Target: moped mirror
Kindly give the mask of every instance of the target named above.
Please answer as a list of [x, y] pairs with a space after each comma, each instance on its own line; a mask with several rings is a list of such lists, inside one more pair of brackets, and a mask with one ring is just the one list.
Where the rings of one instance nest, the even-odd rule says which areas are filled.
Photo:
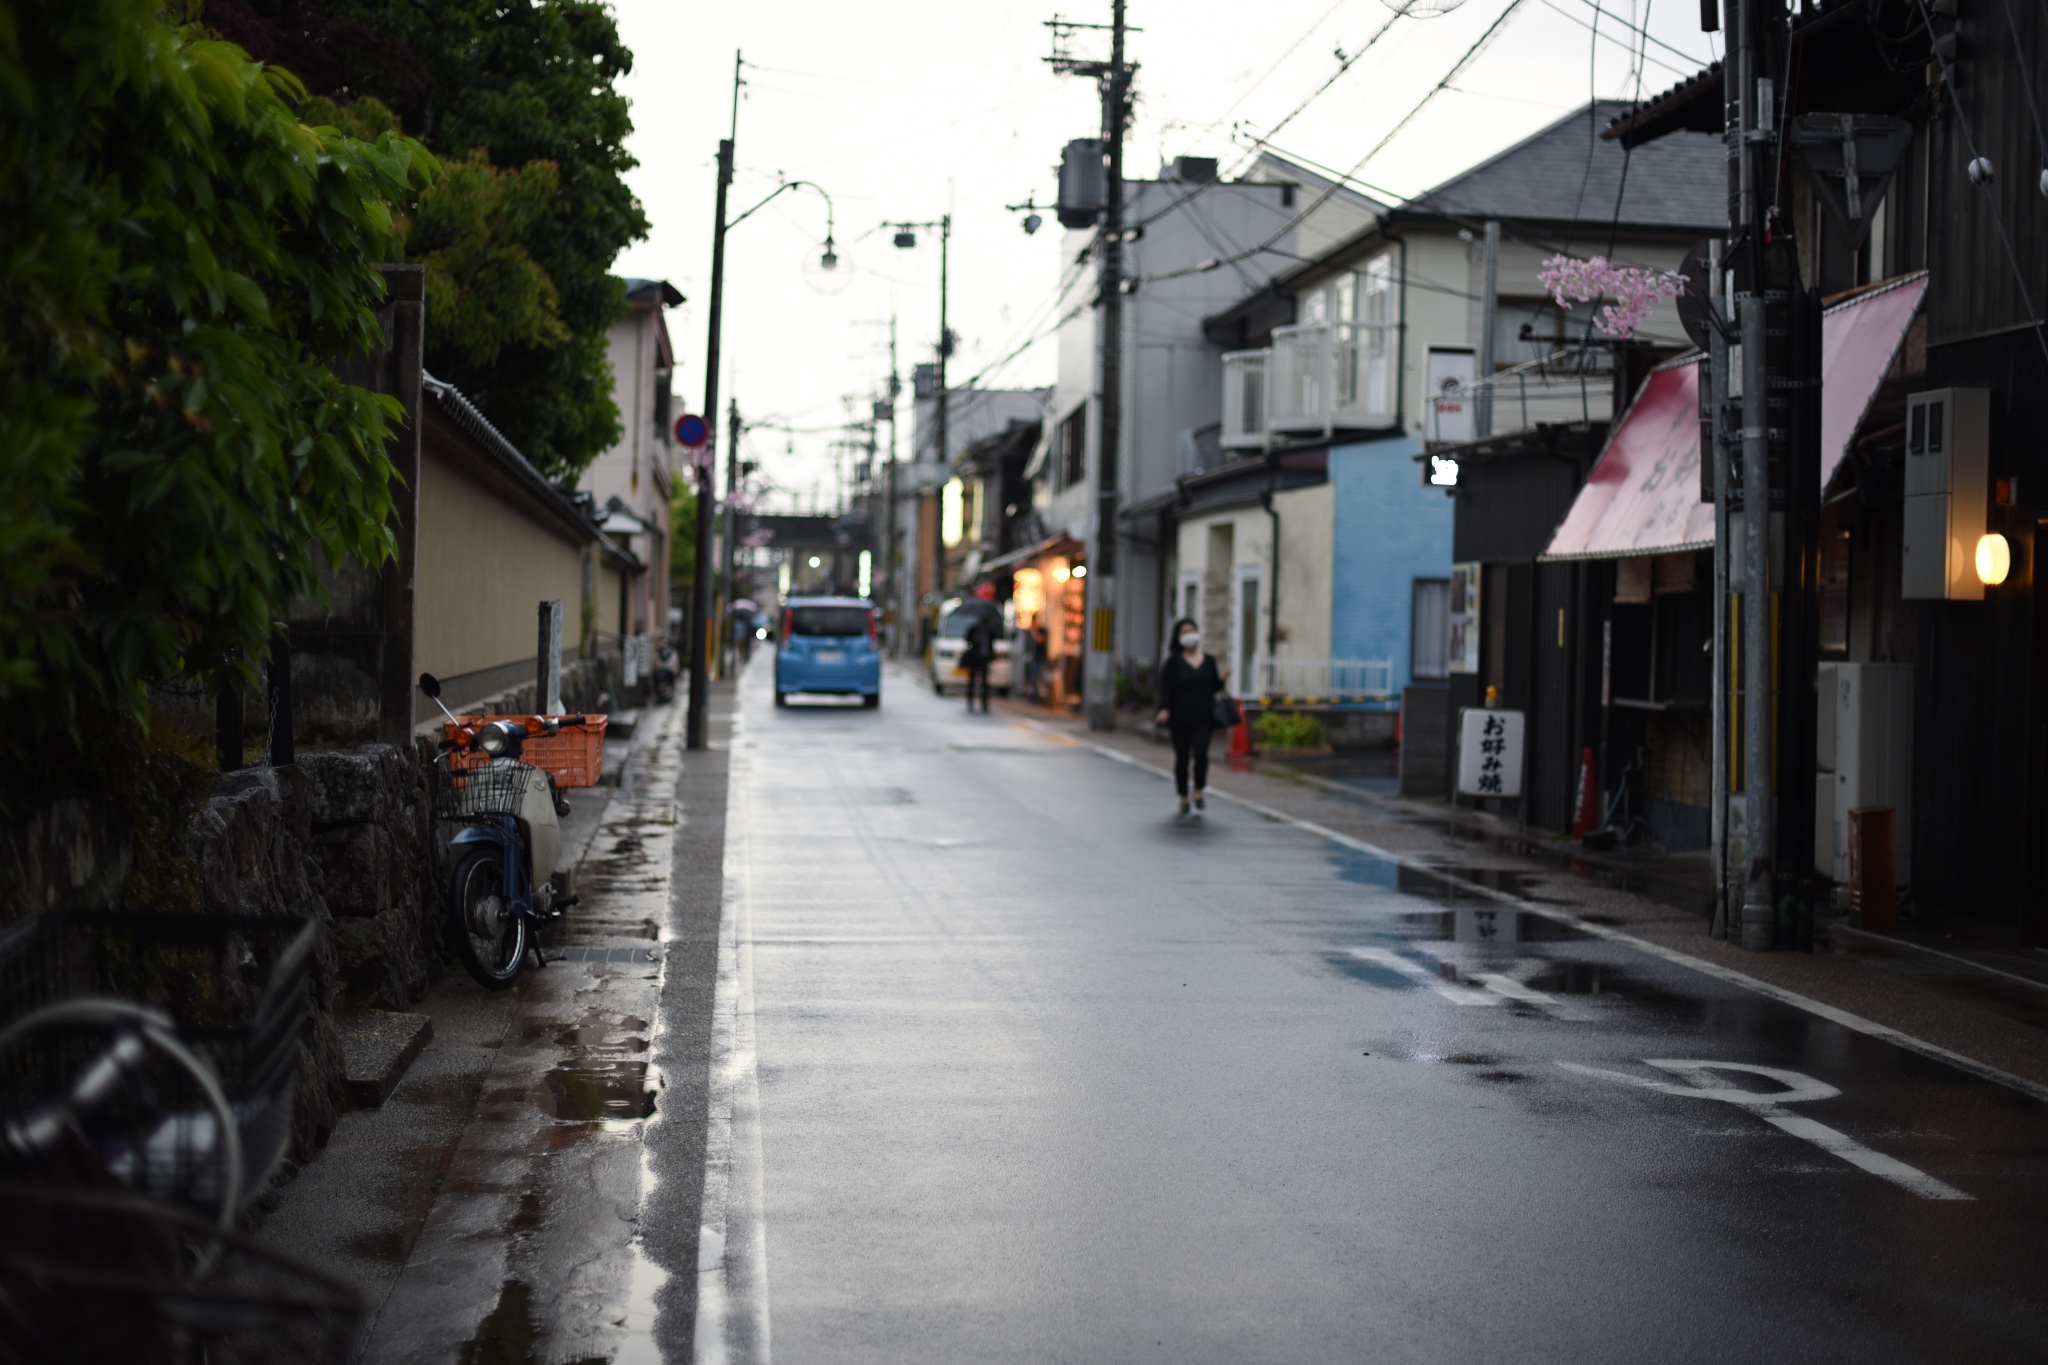
[[437, 706], [452, 724], [460, 725], [459, 721], [440, 699], [441, 687], [438, 679], [430, 673], [423, 672], [418, 679], [419, 690], [435, 702]]

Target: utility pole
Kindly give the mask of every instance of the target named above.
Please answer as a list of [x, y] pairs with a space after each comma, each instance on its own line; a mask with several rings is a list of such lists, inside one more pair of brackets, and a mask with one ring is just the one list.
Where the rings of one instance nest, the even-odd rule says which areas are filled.
[[[941, 235], [940, 333], [934, 370], [935, 392], [935, 460], [942, 464], [949, 458], [949, 406], [947, 386], [947, 361], [953, 347], [953, 338], [949, 328], [949, 254], [951, 221], [949, 212], [938, 221], [884, 223], [885, 227], [895, 227], [894, 245], [901, 250], [916, 246], [915, 231], [937, 228]], [[919, 515], [914, 533], [919, 536], [918, 555], [920, 564], [929, 563], [933, 566], [933, 584], [935, 594], [943, 590], [943, 547], [935, 523], [930, 545], [926, 546], [923, 530], [923, 517]], [[891, 346], [892, 352], [892, 446], [893, 442], [893, 409], [895, 381], [894, 321], [892, 316]], [[918, 452], [913, 450], [912, 464], [916, 465]], [[915, 600], [915, 585], [913, 580], [911, 594]]]
[[709, 670], [712, 663], [711, 619], [714, 605], [712, 582], [717, 419], [727, 203], [733, 176], [742, 58], [736, 49], [729, 137], [719, 143], [712, 272], [706, 357], [706, 395], [704, 413], [711, 434], [697, 467], [697, 507], [696, 582], [686, 723], [686, 748], [705, 749]]
[[897, 440], [897, 405], [900, 393], [897, 344], [897, 318], [893, 311], [889, 323], [889, 376], [887, 390], [889, 432], [883, 567], [887, 599], [895, 603], [898, 612], [892, 623], [891, 646], [899, 656], [902, 651], [903, 626], [901, 594], [899, 584], [900, 549], [896, 531], [896, 512], [898, 491]]
[[1727, 913], [1727, 935], [1753, 951], [1777, 947], [1778, 898], [1804, 883], [1812, 845], [1813, 682], [1812, 597], [1817, 577], [1818, 425], [1811, 390], [1817, 383], [1817, 296], [1802, 287], [1790, 214], [1784, 212], [1783, 139], [1788, 91], [1777, 88], [1772, 73], [1783, 73], [1790, 35], [1784, 0], [1725, 0], [1732, 24], [1728, 124], [1732, 336], [1712, 350], [1720, 365], [1713, 384], [1719, 430], [1733, 429], [1716, 453], [1716, 493], [1728, 490], [1728, 512], [1741, 512], [1741, 539], [1725, 554], [1729, 579], [1740, 562], [1741, 616], [1716, 635], [1730, 638], [1742, 675], [1736, 680], [1723, 653], [1720, 687], [1739, 688], [1743, 866], [1728, 869]]
[[1129, 113], [1131, 79], [1136, 68], [1125, 61], [1126, 0], [1113, 0], [1108, 62], [1078, 60], [1064, 48], [1072, 32], [1103, 28], [1057, 19], [1048, 22], [1054, 33], [1054, 53], [1048, 60], [1059, 73], [1088, 76], [1098, 80], [1102, 97], [1102, 127], [1106, 166], [1104, 219], [1098, 237], [1099, 364], [1097, 502], [1096, 529], [1087, 587], [1089, 627], [1086, 635], [1085, 708], [1090, 729], [1114, 729], [1116, 694], [1115, 623], [1121, 425], [1124, 272], [1123, 140]]
[[[738, 578], [737, 513], [733, 504], [738, 492], [742, 424], [735, 397], [728, 400], [729, 407], [726, 497], [722, 510], [722, 554], [725, 570], [726, 600], [728, 604], [738, 600], [739, 593]], [[730, 621], [722, 619], [719, 624], [721, 647], [721, 676], [729, 676], [738, 665]]]

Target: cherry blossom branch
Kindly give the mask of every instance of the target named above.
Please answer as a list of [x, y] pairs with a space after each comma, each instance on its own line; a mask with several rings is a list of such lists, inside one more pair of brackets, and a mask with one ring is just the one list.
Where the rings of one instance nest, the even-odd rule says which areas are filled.
[[1658, 303], [1675, 299], [1685, 290], [1685, 278], [1680, 272], [1618, 266], [1599, 255], [1583, 261], [1560, 253], [1545, 262], [1539, 278], [1561, 309], [1568, 309], [1575, 303], [1592, 302], [1605, 298], [1615, 300], [1602, 310], [1598, 324], [1603, 332], [1618, 339], [1630, 339]]

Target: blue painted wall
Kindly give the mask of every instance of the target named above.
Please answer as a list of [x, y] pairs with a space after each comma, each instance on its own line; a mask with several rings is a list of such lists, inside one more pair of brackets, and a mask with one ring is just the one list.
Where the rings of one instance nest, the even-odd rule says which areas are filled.
[[1452, 552], [1454, 502], [1443, 489], [1424, 487], [1414, 456], [1421, 451], [1420, 437], [1401, 437], [1331, 447], [1328, 474], [1334, 489], [1334, 552], [1331, 636], [1333, 658], [1354, 660], [1393, 659], [1396, 692], [1409, 681], [1414, 579], [1449, 577]]

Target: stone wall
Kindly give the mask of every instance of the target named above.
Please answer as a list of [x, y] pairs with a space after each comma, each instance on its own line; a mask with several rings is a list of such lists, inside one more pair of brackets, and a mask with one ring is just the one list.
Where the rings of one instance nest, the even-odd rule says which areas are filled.
[[422, 753], [379, 743], [344, 752], [305, 755], [297, 766], [252, 768], [214, 776], [207, 796], [185, 819], [183, 849], [147, 849], [108, 803], [82, 799], [61, 801], [17, 823], [0, 827], [0, 877], [7, 878], [6, 917], [46, 910], [128, 909], [172, 913], [193, 909], [258, 916], [309, 916], [323, 925], [323, 945], [312, 969], [308, 1021], [302, 1041], [293, 1156], [323, 1141], [346, 1105], [343, 1058], [335, 1011], [348, 1003], [399, 1009], [420, 998], [441, 972]]

